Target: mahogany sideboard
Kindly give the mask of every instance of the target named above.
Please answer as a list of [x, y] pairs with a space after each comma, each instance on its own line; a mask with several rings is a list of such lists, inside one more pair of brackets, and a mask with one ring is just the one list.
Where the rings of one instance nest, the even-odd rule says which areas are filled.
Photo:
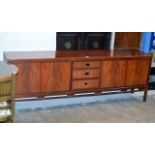
[[4, 60], [8, 63], [14, 64], [18, 67], [19, 71], [16, 80], [16, 100], [41, 99], [45, 99], [55, 97], [71, 97], [89, 95], [102, 95], [112, 93], [122, 93], [138, 91], [144, 91], [144, 95], [143, 100], [146, 101], [148, 86], [149, 75], [151, 66], [152, 56], [149, 54], [145, 54], [140, 51], [134, 50], [129, 50], [107, 51], [106, 50], [96, 51], [78, 50], [80, 51], [37, 51], [29, 52], [4, 52]]

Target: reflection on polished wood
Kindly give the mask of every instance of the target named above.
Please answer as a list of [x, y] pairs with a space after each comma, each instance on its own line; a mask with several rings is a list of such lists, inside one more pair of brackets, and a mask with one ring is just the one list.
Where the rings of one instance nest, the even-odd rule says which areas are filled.
[[113, 58], [118, 57], [127, 57], [144, 56], [148, 55], [140, 51], [134, 50], [116, 50], [112, 51], [104, 50], [95, 51], [87, 50], [79, 50], [81, 51], [75, 50], [77, 51], [35, 51], [29, 52], [31, 51], [25, 52], [27, 51], [15, 52], [5, 52], [4, 57], [5, 58], [13, 61], [14, 60], [23, 60], [40, 59], [51, 59], [62, 58], [60, 59], [72, 58], [76, 59], [77, 58], [104, 58], [102, 57], [106, 58], [111, 57]]

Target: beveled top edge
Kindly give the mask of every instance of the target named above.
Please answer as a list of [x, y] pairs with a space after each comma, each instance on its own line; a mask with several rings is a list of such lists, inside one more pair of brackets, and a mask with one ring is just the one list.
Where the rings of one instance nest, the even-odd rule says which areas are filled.
[[151, 55], [150, 53], [148, 54], [141, 52], [143, 51], [135, 50], [116, 50], [112, 51], [106, 50], [73, 50], [67, 51], [61, 50], [63, 51], [58, 51], [54, 50], [56, 51], [12, 51], [4, 52], [4, 57], [8, 60], [25, 59], [47, 59], [64, 58], [82, 58], [87, 57], [85, 58], [102, 57], [126, 57], [143, 56], [147, 56]]

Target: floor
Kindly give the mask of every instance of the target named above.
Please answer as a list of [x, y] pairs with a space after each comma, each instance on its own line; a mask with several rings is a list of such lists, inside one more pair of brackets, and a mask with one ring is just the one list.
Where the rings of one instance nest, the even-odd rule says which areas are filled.
[[155, 123], [155, 92], [149, 92], [147, 103], [142, 101], [142, 93], [115, 95], [110, 95], [99, 97], [88, 97], [69, 99], [59, 99], [51, 100], [39, 101], [24, 103], [18, 103], [16, 111], [16, 122], [19, 123]]

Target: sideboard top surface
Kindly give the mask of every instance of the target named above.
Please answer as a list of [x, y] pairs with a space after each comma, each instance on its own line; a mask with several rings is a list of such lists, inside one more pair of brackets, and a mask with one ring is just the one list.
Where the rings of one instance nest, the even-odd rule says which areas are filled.
[[8, 52], [4, 52], [4, 59], [9, 61], [16, 60], [27, 60], [44, 59], [60, 60], [65, 59], [63, 60], [69, 59], [94, 58], [98, 59], [111, 58], [115, 58], [136, 57], [151, 56], [151, 54], [146, 54], [140, 51], [136, 50], [113, 50], [115, 51], [101, 50], [94, 51], [88, 50], [81, 50], [77, 51], [78, 50], [74, 51], [28, 51]]

